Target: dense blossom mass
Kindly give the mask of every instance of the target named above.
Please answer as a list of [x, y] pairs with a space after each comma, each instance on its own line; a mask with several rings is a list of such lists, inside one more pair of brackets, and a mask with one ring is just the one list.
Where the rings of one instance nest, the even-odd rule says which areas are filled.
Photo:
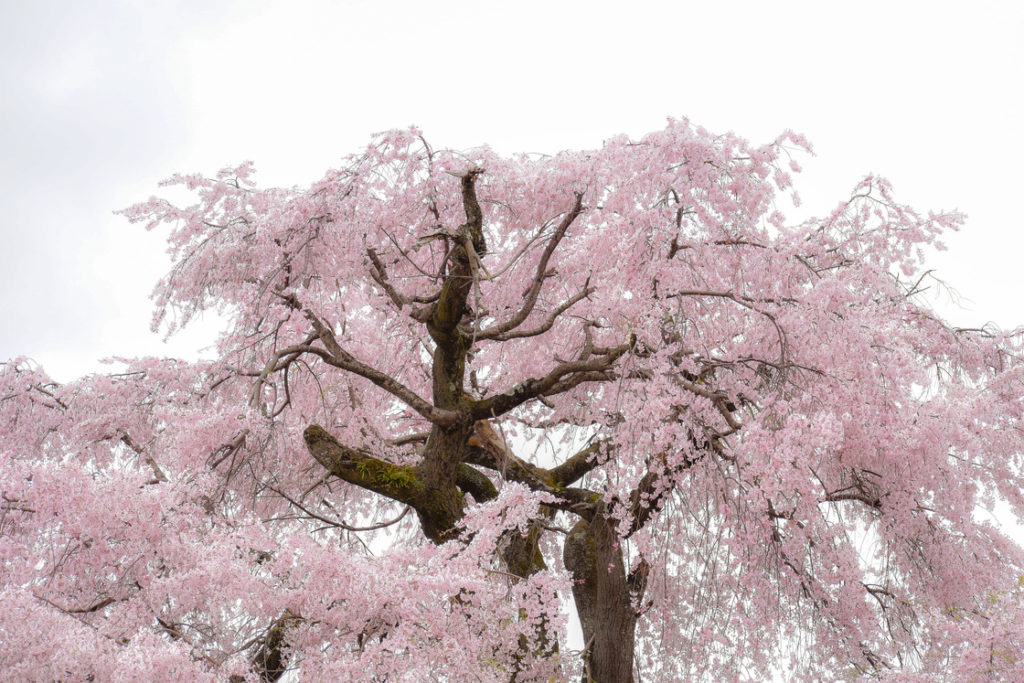
[[898, 203], [884, 179], [867, 177], [830, 214], [794, 225], [781, 212], [807, 143], [790, 133], [762, 147], [672, 120], [665, 129], [637, 140], [617, 136], [593, 151], [504, 157], [485, 147], [462, 152], [433, 149], [417, 129], [384, 133], [308, 188], [259, 188], [251, 164], [167, 181], [192, 203], [179, 206], [157, 197], [124, 211], [130, 220], [167, 231], [174, 267], [156, 289], [156, 326], [170, 333], [210, 310], [226, 321], [213, 360], [120, 359], [115, 371], [59, 385], [31, 360], [15, 359], [0, 367], [0, 658], [8, 680], [277, 680], [286, 672], [310, 681], [762, 680], [773, 675], [821, 680], [874, 676], [1011, 678], [1022, 675], [1024, 552], [985, 520], [997, 505], [1023, 515], [1024, 379], [1020, 337], [998, 330], [953, 328], [921, 298], [930, 281], [921, 254], [962, 221], [956, 214], [921, 213]]

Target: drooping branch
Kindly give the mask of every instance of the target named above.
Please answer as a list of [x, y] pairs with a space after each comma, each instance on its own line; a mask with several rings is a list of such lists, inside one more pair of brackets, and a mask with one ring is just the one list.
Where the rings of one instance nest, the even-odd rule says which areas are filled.
[[[361, 532], [374, 531], [394, 525], [403, 519], [408, 513], [411, 508], [407, 506], [395, 518], [374, 524], [363, 526], [355, 526], [336, 519], [331, 519], [317, 513], [282, 490], [264, 481], [262, 486], [279, 495], [304, 514], [307, 518], [319, 521], [328, 526], [352, 532]], [[285, 517], [275, 517], [271, 520], [289, 519]]]
[[[98, 630], [91, 620], [83, 615], [89, 615], [94, 614], [117, 602], [127, 601], [127, 597], [116, 599], [107, 597], [85, 607], [77, 608], [67, 608], [55, 602], [33, 590], [32, 595], [41, 602], [63, 613], [72, 617], [82, 624], [94, 630]], [[108, 636], [106, 636], [115, 642], [119, 642]]]
[[775, 315], [754, 305], [760, 303], [769, 303], [777, 305], [781, 303], [795, 303], [796, 299], [786, 298], [781, 299], [769, 298], [755, 298], [744, 295], [738, 295], [730, 291], [698, 290], [680, 290], [668, 295], [668, 298], [679, 297], [705, 297], [720, 298], [730, 300], [742, 307], [754, 312], [768, 319], [775, 329], [779, 344], [779, 356], [778, 365], [783, 368], [788, 367], [790, 355], [787, 335]]
[[234, 457], [244, 447], [249, 433], [249, 429], [242, 429], [237, 432], [229, 442], [223, 444], [213, 451], [207, 459], [207, 465], [211, 470], [215, 469], [228, 458], [233, 459], [229, 466], [229, 471], [234, 471]]

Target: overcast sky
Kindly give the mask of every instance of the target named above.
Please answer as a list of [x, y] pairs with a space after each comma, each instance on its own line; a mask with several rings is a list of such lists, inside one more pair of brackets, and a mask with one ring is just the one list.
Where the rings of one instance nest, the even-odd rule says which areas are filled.
[[62, 381], [96, 369], [102, 356], [194, 355], [203, 333], [165, 343], [149, 332], [150, 290], [166, 266], [161, 235], [131, 225], [111, 212], [154, 194], [159, 180], [177, 171], [211, 173], [225, 165], [252, 158], [264, 184], [309, 183], [381, 129], [417, 124], [436, 147], [465, 148], [486, 143], [504, 152], [593, 147], [618, 132], [637, 136], [662, 127], [667, 116], [685, 116], [714, 132], [734, 131], [754, 142], [766, 142], [788, 127], [809, 136], [817, 152], [796, 182], [808, 211], [821, 214], [843, 198], [864, 173], [879, 173], [894, 182], [897, 197], [922, 209], [960, 209], [969, 215], [966, 231], [947, 239], [951, 250], [935, 260], [940, 274], [963, 294], [962, 310], [946, 311], [960, 323], [995, 322], [1006, 329], [1024, 322], [1020, 260], [1024, 242], [1024, 3], [1018, 2], [617, 2], [359, 2], [157, 2], [145, 0], [58, 2], [0, 0], [0, 359], [27, 354]]

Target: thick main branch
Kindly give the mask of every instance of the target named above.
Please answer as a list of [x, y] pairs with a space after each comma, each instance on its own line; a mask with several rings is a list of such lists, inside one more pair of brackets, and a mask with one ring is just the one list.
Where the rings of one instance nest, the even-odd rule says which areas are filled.
[[482, 212], [476, 195], [475, 182], [484, 169], [472, 167], [460, 176], [466, 220], [452, 236], [454, 243], [447, 257], [448, 268], [437, 300], [431, 305], [426, 323], [428, 331], [435, 344], [432, 373], [433, 377], [433, 397], [436, 407], [444, 409], [456, 409], [460, 404], [464, 393], [465, 361], [471, 341], [458, 326], [468, 311], [468, 299], [482, 256], [487, 252], [482, 226]]
[[420, 502], [424, 494], [424, 489], [415, 468], [388, 463], [345, 446], [320, 426], [314, 424], [305, 429], [303, 436], [308, 449], [313, 458], [332, 474], [352, 484], [414, 507]]

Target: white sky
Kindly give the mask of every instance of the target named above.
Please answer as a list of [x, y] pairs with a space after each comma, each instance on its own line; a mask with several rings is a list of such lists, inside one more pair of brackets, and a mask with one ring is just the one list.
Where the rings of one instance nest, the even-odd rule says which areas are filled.
[[62, 381], [99, 368], [97, 359], [111, 355], [194, 355], [202, 334], [163, 343], [148, 331], [151, 287], [166, 267], [162, 234], [148, 234], [110, 212], [157, 192], [156, 182], [174, 172], [205, 172], [252, 158], [264, 184], [309, 183], [381, 129], [418, 124], [436, 147], [464, 148], [486, 143], [504, 152], [593, 147], [620, 131], [636, 136], [663, 127], [666, 116], [685, 116], [714, 132], [734, 131], [754, 142], [766, 142], [788, 127], [809, 136], [816, 149], [796, 183], [808, 210], [821, 214], [846, 195], [861, 176], [872, 171], [893, 180], [897, 197], [921, 209], [960, 209], [970, 215], [966, 231], [947, 239], [951, 250], [935, 260], [939, 273], [963, 294], [965, 310], [951, 312], [958, 323], [995, 322], [1007, 329], [1024, 321], [1019, 278], [1024, 229], [1019, 201], [1024, 195], [1024, 3], [1018, 2], [612, 2], [385, 2], [150, 2], [146, 0], [55, 2], [0, 0], [0, 359], [27, 354]]

